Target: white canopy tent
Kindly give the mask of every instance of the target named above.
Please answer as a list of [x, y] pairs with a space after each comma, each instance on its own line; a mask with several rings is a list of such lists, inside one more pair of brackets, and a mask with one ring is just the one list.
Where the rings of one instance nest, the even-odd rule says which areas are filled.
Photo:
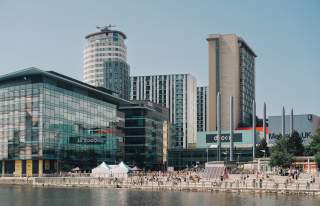
[[131, 171], [137, 172], [135, 171], [141, 171], [141, 169], [136, 166], [135, 165], [132, 169], [131, 167]]
[[131, 170], [132, 169], [123, 162], [121, 162], [117, 165], [108, 165], [104, 162], [97, 166], [96, 168], [92, 169], [91, 176], [94, 177], [106, 177], [106, 178], [110, 177], [123, 178], [127, 178], [128, 176], [128, 174]]
[[112, 165], [111, 174], [112, 177], [123, 178], [127, 178], [128, 176], [128, 174], [130, 171], [132, 169], [123, 162], [121, 162], [117, 165]]
[[100, 165], [93, 169], [92, 168], [91, 176], [94, 177], [110, 177], [111, 173], [111, 168], [104, 162], [103, 161]]

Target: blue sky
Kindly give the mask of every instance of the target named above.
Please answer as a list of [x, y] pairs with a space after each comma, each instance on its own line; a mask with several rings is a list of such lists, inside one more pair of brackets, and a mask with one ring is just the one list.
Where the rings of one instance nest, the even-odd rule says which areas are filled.
[[196, 77], [199, 85], [207, 85], [208, 61], [206, 36], [211, 33], [234, 33], [244, 38], [257, 54], [256, 65], [256, 84], [257, 114], [261, 114], [263, 101], [267, 102], [269, 115], [276, 115], [281, 113], [282, 104], [289, 111], [293, 107], [296, 113], [314, 113], [320, 115], [320, 1], [316, 0], [274, 0], [259, 1], [250, 0], [234, 1], [228, 0], [222, 1], [152, 0], [105, 1], [57, 0], [52, 1], [30, 0], [26, 1], [0, 0], [0, 75], [5, 73], [32, 66], [36, 66], [46, 70], [53, 70], [78, 79], [82, 81], [82, 52], [84, 45], [84, 36], [89, 33], [94, 32], [97, 25], [115, 24], [121, 30], [127, 34], [128, 61], [131, 66], [131, 75], [178, 73], [190, 73]]

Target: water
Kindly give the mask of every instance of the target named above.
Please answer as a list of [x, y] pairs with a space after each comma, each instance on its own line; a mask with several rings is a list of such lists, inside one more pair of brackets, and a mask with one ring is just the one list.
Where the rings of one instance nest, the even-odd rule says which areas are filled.
[[189, 192], [162, 192], [140, 191], [120, 189], [90, 188], [38, 188], [30, 186], [0, 186], [0, 206], [80, 206], [85, 206], [90, 205], [95, 206], [110, 205], [114, 206], [123, 205], [156, 206], [164, 205], [185, 206], [210, 205], [213, 206], [297, 206], [320, 206], [320, 197], [302, 196], [291, 196], [267, 194], [252, 194], [240, 193], [242, 194], [229, 193]]

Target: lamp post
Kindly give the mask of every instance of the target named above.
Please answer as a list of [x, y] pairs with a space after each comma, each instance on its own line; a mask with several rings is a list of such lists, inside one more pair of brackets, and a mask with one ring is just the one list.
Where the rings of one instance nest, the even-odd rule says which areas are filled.
[[233, 119], [234, 114], [232, 113], [234, 113], [233, 108], [233, 96], [230, 96], [230, 157], [229, 157], [230, 159], [228, 160], [233, 161], [233, 130], [234, 128], [233, 129], [234, 125], [233, 127], [234, 117]]
[[217, 154], [218, 158], [217, 156], [218, 161], [220, 161], [221, 155], [221, 95], [219, 91], [217, 94], [217, 105], [216, 103], [217, 107], [216, 110], [217, 110], [216, 114], [217, 116], [216, 115], [217, 123]]
[[253, 140], [253, 145], [252, 156], [253, 160], [255, 159], [256, 147], [256, 104], [255, 100], [253, 100], [252, 105], [252, 124]]

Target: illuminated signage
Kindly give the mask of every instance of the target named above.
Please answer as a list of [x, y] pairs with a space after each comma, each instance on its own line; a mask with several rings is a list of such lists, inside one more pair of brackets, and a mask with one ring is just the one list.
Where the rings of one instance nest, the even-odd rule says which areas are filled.
[[[207, 134], [206, 137], [206, 143], [214, 143], [218, 141], [218, 137], [217, 134]], [[220, 138], [221, 142], [230, 142], [230, 133], [225, 133], [221, 134]], [[242, 134], [240, 133], [237, 133], [233, 134], [233, 142], [242, 142]]]
[[77, 144], [104, 144], [105, 140], [100, 137], [70, 137], [70, 143]]

